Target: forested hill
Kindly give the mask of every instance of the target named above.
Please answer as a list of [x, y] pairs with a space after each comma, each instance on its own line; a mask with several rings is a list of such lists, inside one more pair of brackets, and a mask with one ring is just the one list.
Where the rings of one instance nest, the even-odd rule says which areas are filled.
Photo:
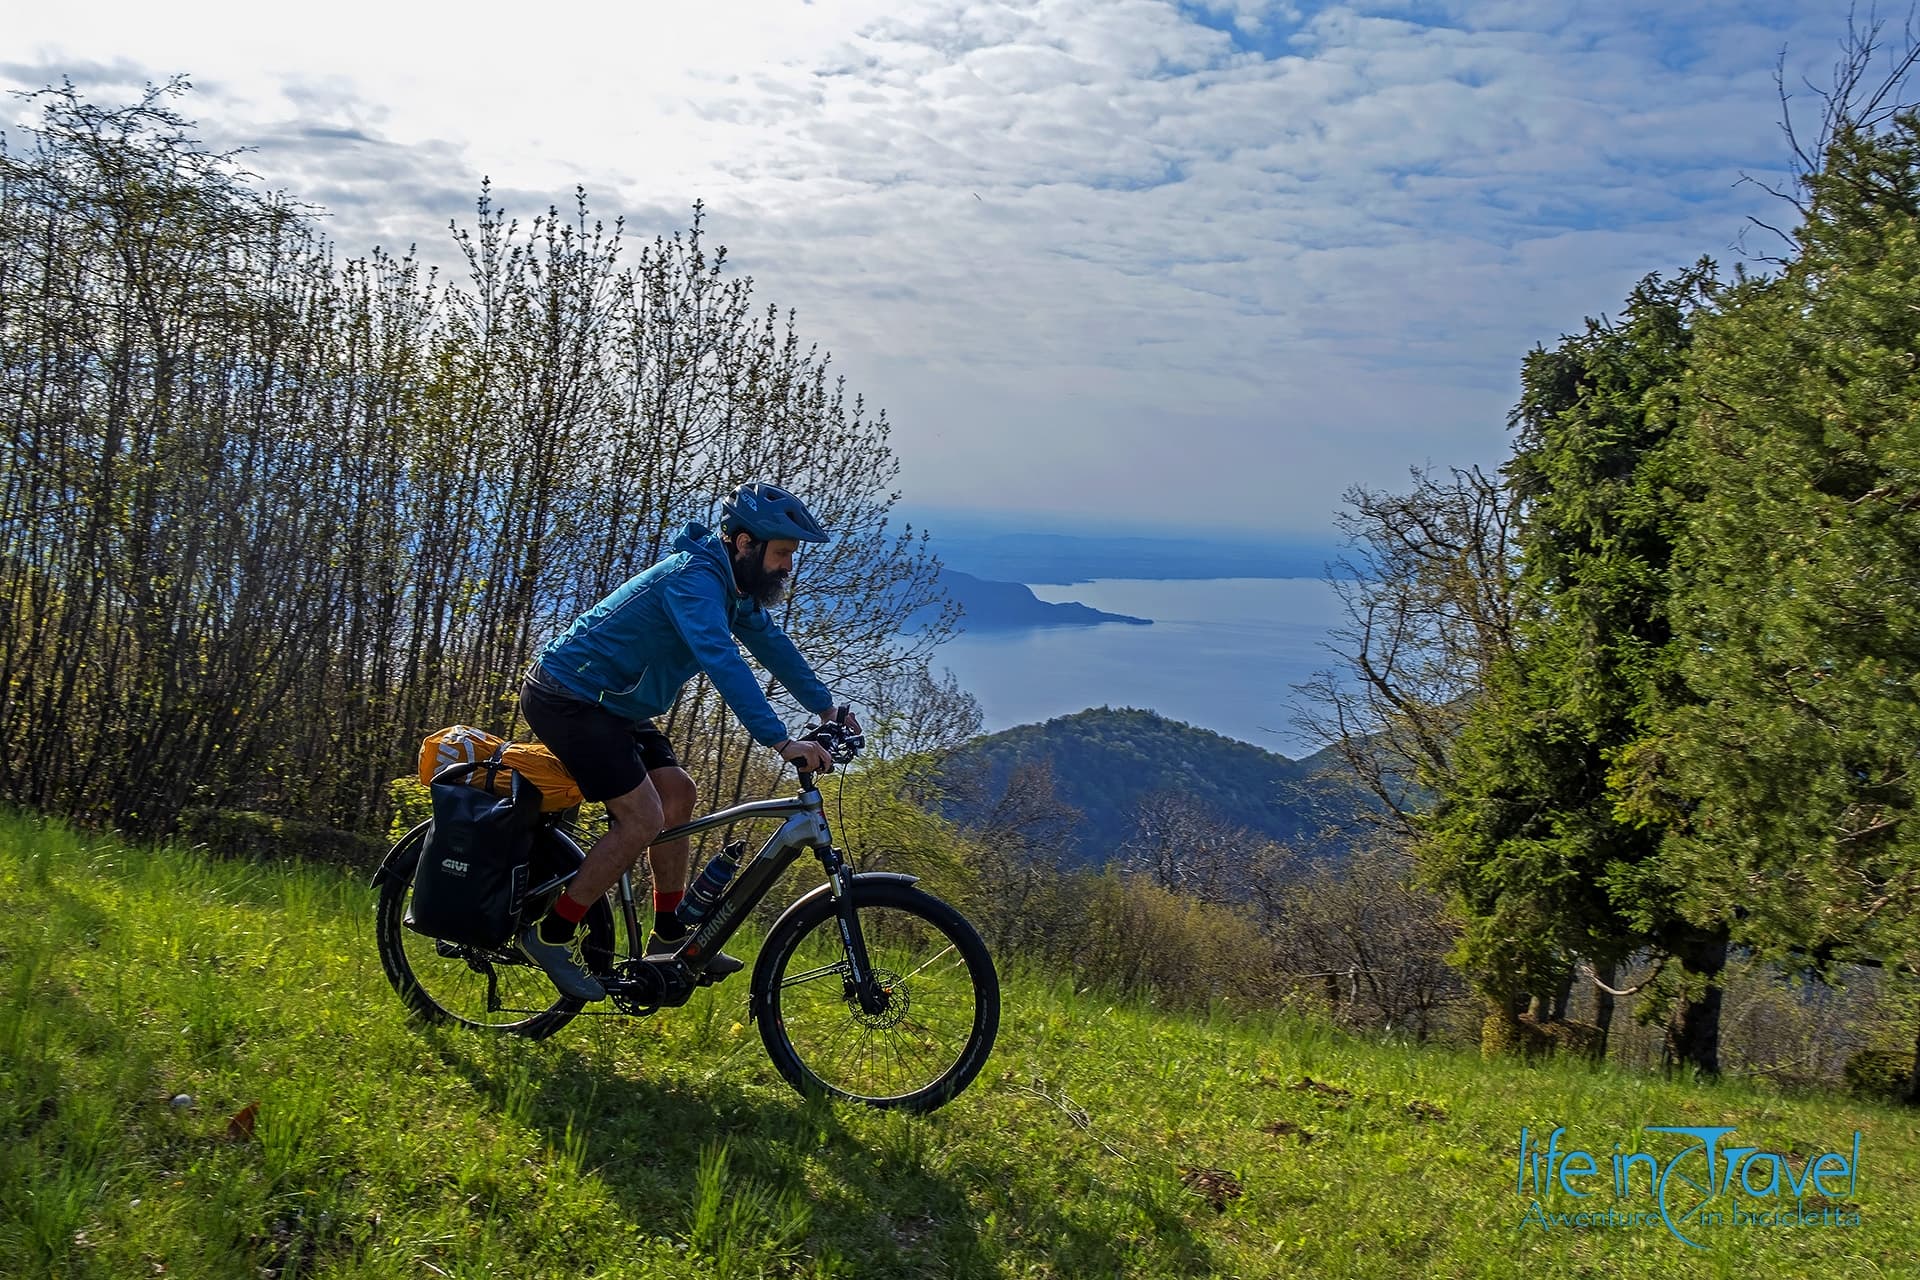
[[1364, 802], [1337, 780], [1326, 752], [1301, 762], [1146, 710], [1102, 707], [981, 737], [956, 754], [947, 769], [957, 781], [976, 775], [949, 803], [948, 816], [964, 821], [980, 817], [981, 798], [997, 796], [1016, 767], [1043, 762], [1051, 768], [1055, 796], [1082, 812], [1072, 854], [1087, 864], [1105, 864], [1135, 832], [1135, 817], [1142, 799], [1157, 793], [1174, 792], [1219, 822], [1287, 843], [1303, 843], [1319, 832], [1330, 814], [1345, 818]]

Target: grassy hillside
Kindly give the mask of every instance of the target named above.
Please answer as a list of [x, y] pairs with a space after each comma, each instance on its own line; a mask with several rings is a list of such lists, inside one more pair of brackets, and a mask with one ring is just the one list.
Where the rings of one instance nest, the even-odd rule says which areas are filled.
[[[744, 1015], [744, 988], [734, 983], [648, 1021], [584, 1019], [541, 1045], [424, 1029], [405, 1021], [374, 956], [366, 885], [328, 869], [213, 863], [194, 853], [140, 850], [0, 816], [0, 887], [11, 910], [0, 944], [0, 1275], [97, 1277], [1290, 1276], [1887, 1276], [1920, 1274], [1912, 1245], [1920, 1208], [1920, 1142], [1912, 1114], [1827, 1098], [1788, 1099], [1739, 1084], [1702, 1088], [1576, 1067], [1491, 1066], [1448, 1052], [1362, 1042], [1287, 1018], [1176, 1018], [1010, 973], [1001, 1045], [975, 1088], [930, 1118], [805, 1103], [775, 1078]], [[1745, 1143], [1804, 1156], [1862, 1140], [1857, 1227], [1723, 1228], [1697, 1253], [1658, 1228], [1517, 1230], [1529, 1200], [1514, 1191], [1519, 1130], [1566, 1125], [1578, 1144], [1603, 1155], [1654, 1123], [1735, 1125]], [[1547, 1212], [1605, 1207], [1554, 1194]]]

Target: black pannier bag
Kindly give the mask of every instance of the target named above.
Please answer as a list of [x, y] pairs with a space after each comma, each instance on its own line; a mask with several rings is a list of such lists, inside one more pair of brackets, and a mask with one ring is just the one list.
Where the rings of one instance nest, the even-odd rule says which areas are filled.
[[[433, 816], [416, 868], [406, 926], [435, 939], [488, 948], [499, 947], [513, 937], [520, 923], [518, 906], [527, 888], [534, 836], [541, 814], [542, 792], [517, 772], [511, 772], [510, 794], [500, 797], [491, 790], [494, 775], [504, 767], [497, 751], [490, 760], [452, 765], [434, 774], [430, 786]], [[487, 771], [486, 788], [467, 781], [470, 774]]]

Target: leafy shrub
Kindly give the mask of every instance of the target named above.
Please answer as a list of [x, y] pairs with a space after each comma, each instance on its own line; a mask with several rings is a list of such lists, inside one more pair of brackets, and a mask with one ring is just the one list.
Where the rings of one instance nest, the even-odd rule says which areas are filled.
[[1915, 1066], [1914, 1053], [1879, 1049], [1866, 1049], [1851, 1055], [1844, 1066], [1844, 1076], [1848, 1090], [1856, 1095], [1888, 1101], [1909, 1101]]
[[432, 817], [431, 794], [429, 788], [415, 777], [404, 776], [389, 780], [387, 791], [391, 815], [387, 830], [389, 842], [396, 842], [408, 832]]

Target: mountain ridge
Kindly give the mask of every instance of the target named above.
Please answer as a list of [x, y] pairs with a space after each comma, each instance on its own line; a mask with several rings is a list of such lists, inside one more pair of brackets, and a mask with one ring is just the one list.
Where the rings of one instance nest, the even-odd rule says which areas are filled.
[[[1299, 845], [1321, 840], [1331, 818], [1336, 829], [1352, 825], [1367, 802], [1337, 769], [1338, 755], [1326, 749], [1298, 761], [1218, 733], [1159, 715], [1150, 709], [1098, 707], [981, 736], [955, 752], [945, 769], [952, 778], [971, 770], [984, 773], [978, 797], [998, 796], [1015, 768], [1043, 763], [1051, 769], [1056, 797], [1083, 815], [1067, 853], [1070, 861], [1097, 866], [1109, 862], [1132, 836], [1134, 816], [1142, 799], [1156, 792], [1175, 790], [1218, 819], [1270, 840]], [[946, 815], [964, 823], [982, 818], [981, 800], [949, 801]], [[1333, 851], [1344, 848], [1345, 840], [1335, 837]]]
[[[964, 611], [958, 627], [963, 632], [985, 632], [1059, 626], [1085, 626], [1105, 624], [1152, 625], [1151, 619], [1106, 612], [1078, 602], [1052, 602], [1041, 600], [1023, 583], [982, 578], [975, 575], [943, 566], [937, 582]], [[924, 606], [907, 617], [905, 629], [921, 629], [938, 616], [938, 606]]]

